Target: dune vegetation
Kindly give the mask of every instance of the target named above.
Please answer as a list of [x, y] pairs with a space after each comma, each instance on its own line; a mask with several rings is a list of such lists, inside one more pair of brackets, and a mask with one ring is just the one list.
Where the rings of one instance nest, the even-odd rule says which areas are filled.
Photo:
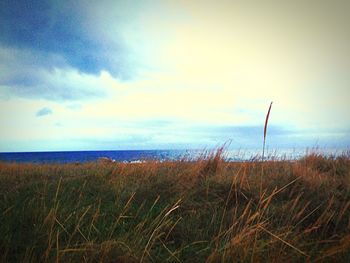
[[205, 155], [195, 161], [182, 160], [170, 162], [149, 161], [142, 163], [115, 163], [104, 161], [79, 164], [30, 164], [0, 163], [0, 249], [2, 262], [296, 262], [350, 262], [350, 158], [348, 154], [336, 157], [328, 157], [317, 154], [310, 154], [296, 161], [276, 160], [237, 162], [228, 162], [223, 159], [221, 150]]

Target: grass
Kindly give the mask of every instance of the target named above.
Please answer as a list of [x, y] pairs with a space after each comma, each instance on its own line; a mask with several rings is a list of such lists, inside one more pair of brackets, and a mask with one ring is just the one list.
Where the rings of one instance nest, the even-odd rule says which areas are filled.
[[[196, 161], [157, 162], [153, 161], [132, 164], [100, 162], [81, 164], [24, 164], [0, 163], [0, 249], [2, 262], [284, 262], [350, 262], [350, 155], [333, 157], [311, 154], [296, 161], [258, 161], [230, 163], [223, 160], [221, 149], [214, 153], [203, 156]], [[264, 175], [260, 192], [262, 164], [264, 167]]]

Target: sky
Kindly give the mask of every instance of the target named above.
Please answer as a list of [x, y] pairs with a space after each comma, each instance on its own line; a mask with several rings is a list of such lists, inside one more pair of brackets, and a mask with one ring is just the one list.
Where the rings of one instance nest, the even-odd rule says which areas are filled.
[[350, 149], [350, 135], [350, 0], [244, 1], [149, 0], [139, 1], [102, 0], [98, 1], [79, 0], [75, 1], [59, 0], [1, 0], [0, 8], [0, 151], [122, 150], [214, 148], [230, 140], [232, 149], [258, 148], [262, 146], [263, 127], [268, 106], [273, 101], [268, 130], [267, 146], [272, 149], [318, 147]]

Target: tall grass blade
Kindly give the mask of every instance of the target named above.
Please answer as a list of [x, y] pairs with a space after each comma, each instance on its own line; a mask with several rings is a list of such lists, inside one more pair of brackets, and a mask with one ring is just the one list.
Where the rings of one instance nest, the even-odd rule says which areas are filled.
[[[266, 141], [267, 127], [269, 118], [272, 105], [273, 102], [271, 102], [266, 116], [264, 128], [263, 146], [262, 157], [262, 162], [264, 161], [265, 145]], [[264, 171], [263, 170], [263, 163], [261, 167], [262, 170], [260, 176], [260, 196], [262, 193], [262, 180]]]
[[264, 160], [265, 145], [266, 139], [267, 130], [268, 122], [269, 118], [272, 105], [273, 102], [271, 102], [266, 116], [264, 128], [264, 135], [263, 142], [263, 146], [262, 161]]

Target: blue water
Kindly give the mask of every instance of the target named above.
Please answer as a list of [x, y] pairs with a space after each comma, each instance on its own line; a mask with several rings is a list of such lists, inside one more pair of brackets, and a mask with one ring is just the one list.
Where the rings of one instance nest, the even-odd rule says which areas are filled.
[[[64, 163], [87, 162], [95, 161], [102, 157], [107, 157], [118, 162], [137, 162], [149, 160], [156, 160], [161, 161], [186, 159], [187, 160], [193, 160], [201, 156], [205, 153], [203, 150], [120, 150], [116, 151], [71, 151], [49, 152], [18, 152], [8, 153], [0, 152], [0, 161], [23, 163]], [[224, 158], [229, 161], [239, 161], [260, 160], [261, 156], [261, 149], [252, 149], [250, 150], [230, 150], [224, 152]], [[309, 153], [306, 149], [282, 149], [275, 151], [277, 150], [266, 151], [265, 158], [268, 159], [279, 159], [290, 160], [297, 159]], [[316, 150], [316, 152], [326, 155], [338, 155], [343, 152], [330, 149]]]
[[191, 158], [195, 156], [198, 151], [192, 150], [188, 151], [184, 150], [122, 150], [118, 151], [72, 151], [50, 152], [22, 152], [4, 153], [0, 153], [0, 161], [26, 163], [26, 162], [35, 163], [61, 163], [84, 162], [88, 162], [95, 161], [102, 157], [106, 157], [119, 162], [134, 162], [148, 160], [158, 160], [162, 161], [167, 160], [178, 160], [182, 158]]

